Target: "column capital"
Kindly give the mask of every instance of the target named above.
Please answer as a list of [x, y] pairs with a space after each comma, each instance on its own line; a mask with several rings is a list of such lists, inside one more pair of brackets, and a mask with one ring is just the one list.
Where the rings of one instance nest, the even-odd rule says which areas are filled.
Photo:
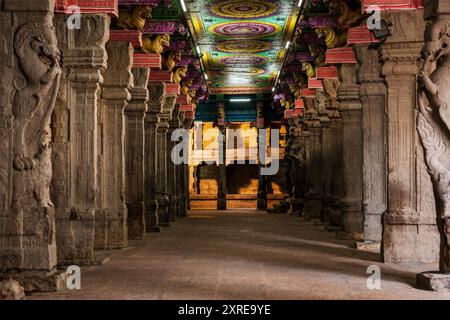
[[63, 56], [63, 66], [70, 69], [72, 72], [83, 73], [93, 69], [106, 69], [108, 57], [105, 46], [109, 38], [109, 31], [111, 19], [107, 14], [81, 14], [80, 19], [80, 30], [70, 30], [66, 25], [69, 14], [55, 14], [55, 20], [56, 30], [58, 38], [58, 44]]
[[148, 76], [150, 72], [150, 68], [132, 68], [132, 71], [134, 79], [134, 87], [129, 90], [131, 95], [131, 101], [126, 107], [125, 111], [127, 112], [143, 114], [147, 111], [148, 107], [147, 104], [149, 100], [148, 83]]

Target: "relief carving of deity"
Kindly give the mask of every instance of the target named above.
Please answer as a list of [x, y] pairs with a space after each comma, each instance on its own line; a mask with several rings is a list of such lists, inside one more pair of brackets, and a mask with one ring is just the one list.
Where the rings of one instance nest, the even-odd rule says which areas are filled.
[[437, 222], [441, 235], [441, 255], [440, 268], [441, 272], [450, 272], [450, 20], [437, 20], [428, 28], [426, 43], [424, 50], [425, 60], [423, 67], [419, 75], [419, 89], [418, 93], [419, 109], [417, 120], [417, 129], [425, 151], [425, 160], [432, 180], [436, 200], [437, 216]]
[[13, 177], [13, 191], [12, 204], [13, 208], [20, 208], [26, 205], [36, 205], [42, 207], [52, 207], [49, 192], [52, 175], [51, 152], [51, 133], [50, 122], [58, 91], [61, 71], [59, 63], [60, 56], [57, 45], [54, 27], [39, 23], [29, 23], [21, 27], [15, 35], [14, 48], [21, 72], [13, 80], [13, 91], [11, 96], [12, 112], [14, 117], [13, 126], [13, 166], [14, 170]]

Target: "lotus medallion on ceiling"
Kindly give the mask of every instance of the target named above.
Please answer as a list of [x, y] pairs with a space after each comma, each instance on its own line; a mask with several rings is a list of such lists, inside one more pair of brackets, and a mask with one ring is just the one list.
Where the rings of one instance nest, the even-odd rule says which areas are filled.
[[286, 51], [286, 44], [291, 37], [295, 27], [297, 16], [297, 1], [287, 0], [219, 0], [214, 1], [202, 0], [186, 1], [190, 16], [192, 28], [198, 43], [198, 48], [203, 56], [203, 62], [210, 81], [210, 92], [217, 94], [236, 94], [269, 92], [273, 86], [283, 62]]

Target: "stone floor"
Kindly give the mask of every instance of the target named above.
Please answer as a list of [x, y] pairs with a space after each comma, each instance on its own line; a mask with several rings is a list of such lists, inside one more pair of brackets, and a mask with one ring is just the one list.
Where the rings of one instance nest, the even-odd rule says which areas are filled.
[[[338, 240], [329, 232], [311, 222], [305, 222], [294, 216], [271, 214], [252, 211], [205, 212], [190, 212], [189, 217], [178, 221], [158, 234], [152, 234], [145, 240], [131, 242], [129, 248], [118, 251], [108, 252], [108, 259], [103, 266], [82, 268], [82, 289], [48, 294], [33, 294], [29, 299], [418, 299], [450, 299], [450, 293], [436, 293], [414, 289], [415, 272], [433, 269], [437, 266], [398, 266], [381, 264], [378, 253], [353, 250], [350, 241]], [[368, 275], [366, 271], [368, 266], [374, 264], [381, 266], [381, 290], [369, 290], [366, 285]]]

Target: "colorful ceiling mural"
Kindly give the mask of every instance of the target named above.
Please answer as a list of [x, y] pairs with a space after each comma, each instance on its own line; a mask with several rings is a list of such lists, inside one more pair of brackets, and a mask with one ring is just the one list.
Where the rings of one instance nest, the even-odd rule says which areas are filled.
[[286, 45], [291, 39], [297, 22], [298, 10], [298, 1], [286, 0], [192, 0], [186, 2], [190, 19], [190, 26], [199, 50], [203, 57], [203, 64], [210, 80], [209, 89], [212, 94], [246, 94], [270, 92], [274, 84], [285, 59]]

